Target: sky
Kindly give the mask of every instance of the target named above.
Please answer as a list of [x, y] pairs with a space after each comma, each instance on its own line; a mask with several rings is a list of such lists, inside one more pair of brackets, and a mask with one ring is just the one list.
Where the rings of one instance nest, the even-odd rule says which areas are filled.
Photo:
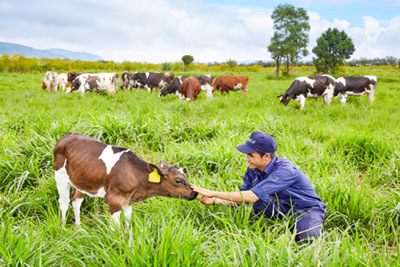
[[297, 8], [303, 8], [308, 12], [310, 25], [308, 50], [310, 55], [300, 60], [309, 61], [315, 56], [312, 52], [318, 38], [329, 28], [344, 30], [354, 43], [356, 50], [350, 59], [395, 57], [400, 59], [400, 0], [289, 0], [285, 2], [272, 0], [135, 0], [120, 0], [116, 1], [102, 0], [33, 0], [0, 0], [0, 42], [10, 42], [41, 49], [55, 48], [96, 54], [106, 60], [158, 63], [169, 62], [180, 62], [183, 55], [192, 55], [195, 62], [204, 63], [234, 61], [272, 61], [267, 48], [274, 33], [271, 15], [274, 9], [280, 4], [290, 4]]

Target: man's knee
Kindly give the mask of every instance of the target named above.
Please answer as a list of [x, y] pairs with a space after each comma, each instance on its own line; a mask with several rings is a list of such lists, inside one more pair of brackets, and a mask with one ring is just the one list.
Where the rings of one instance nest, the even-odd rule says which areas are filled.
[[296, 218], [296, 241], [308, 241], [313, 239], [317, 237], [321, 234], [325, 217], [325, 209], [320, 208], [316, 207], [303, 214]]

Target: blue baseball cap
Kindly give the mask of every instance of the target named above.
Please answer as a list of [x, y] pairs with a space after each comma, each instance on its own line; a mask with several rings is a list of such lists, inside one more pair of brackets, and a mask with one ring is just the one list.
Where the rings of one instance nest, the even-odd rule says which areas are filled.
[[239, 145], [235, 147], [237, 150], [243, 153], [248, 153], [259, 152], [273, 154], [277, 150], [277, 146], [276, 142], [273, 137], [267, 134], [260, 132], [253, 132], [248, 139], [245, 144]]

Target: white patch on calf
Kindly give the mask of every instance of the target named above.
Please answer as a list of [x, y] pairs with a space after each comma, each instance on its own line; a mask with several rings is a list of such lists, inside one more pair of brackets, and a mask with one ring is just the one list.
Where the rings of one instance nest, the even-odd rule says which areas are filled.
[[146, 83], [146, 85], [144, 85], [144, 88], [148, 90], [149, 93], [151, 93], [152, 89], [153, 88], [149, 87]]
[[344, 78], [342, 77], [338, 78], [337, 81], [336, 79], [337, 83], [342, 83], [345, 88], [346, 86], [346, 82]]
[[370, 80], [374, 80], [377, 84], [377, 77], [375, 76], [363, 76], [370, 79]]
[[295, 100], [294, 98], [295, 101], [300, 103], [300, 110], [302, 110], [303, 109], [305, 105], [306, 97], [303, 97], [305, 96], [301, 94], [297, 96]]
[[117, 211], [119, 212], [114, 212], [116, 213], [112, 214], [112, 217], [117, 226], [120, 226], [120, 219], [121, 211]]
[[301, 82], [305, 82], [311, 86], [313, 88], [315, 81], [314, 79], [311, 79], [307, 77], [300, 77], [295, 79]]
[[66, 167], [67, 159], [66, 159], [63, 166], [58, 170], [55, 171], [55, 178], [59, 195], [59, 202], [62, 215], [62, 221], [64, 222], [66, 218], [66, 214], [67, 212], [70, 199], [70, 183], [69, 176], [67, 172]]
[[166, 81], [162, 80], [161, 80], [159, 84], [160, 89], [161, 88], [163, 88], [169, 85], [168, 84]]
[[79, 198], [75, 199], [72, 203], [75, 219], [75, 223], [76, 225], [80, 225], [80, 208], [83, 201], [83, 198]]
[[123, 208], [125, 217], [129, 222], [131, 220], [132, 210], [132, 206], [126, 206]]
[[313, 94], [309, 91], [308, 90], [307, 97], [308, 98], [319, 98], [320, 96], [321, 95], [315, 94]]
[[123, 153], [128, 151], [129, 150], [125, 150], [114, 154], [111, 145], [107, 145], [105, 149], [103, 151], [99, 158], [100, 159], [105, 163], [107, 169], [107, 173], [108, 175], [111, 171], [111, 170], [120, 158]]
[[209, 99], [213, 98], [213, 94], [212, 93], [213, 87], [209, 84], [204, 84], [206, 85], [202, 85], [201, 88], [202, 91], [205, 91], [207, 99]]
[[182, 175], [186, 175], [185, 174], [183, 169], [179, 167], [178, 170]]
[[324, 92], [322, 96], [323, 98], [324, 103], [326, 103], [327, 105], [331, 105], [330, 104], [332, 100], [334, 95], [334, 91], [335, 85], [333, 84], [329, 84], [325, 91]]
[[105, 196], [106, 192], [104, 188], [105, 187], [102, 187], [98, 190], [96, 194], [92, 194], [83, 190], [82, 190], [78, 188], [73, 185], [74, 187], [75, 188], [82, 193], [91, 197], [95, 197], [104, 198]]
[[346, 91], [347, 95], [354, 96], [361, 96], [365, 94], [369, 93], [369, 92], [368, 88], [365, 88], [363, 89], [364, 91], [360, 93], [358, 93], [350, 91]]
[[236, 90], [241, 90], [242, 88], [242, 83], [238, 83], [238, 84], [234, 86], [233, 90], [235, 91]]

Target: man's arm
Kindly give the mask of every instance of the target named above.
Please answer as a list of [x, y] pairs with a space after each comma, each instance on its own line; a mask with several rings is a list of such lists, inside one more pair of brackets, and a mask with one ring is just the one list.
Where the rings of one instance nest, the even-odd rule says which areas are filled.
[[249, 203], [253, 203], [259, 200], [259, 198], [254, 192], [250, 190], [235, 192], [221, 192], [204, 189], [192, 184], [191, 186], [194, 191], [199, 193], [204, 196], [214, 198], [212, 197], [218, 198], [222, 200], [231, 201], [237, 203], [242, 203], [244, 202]]
[[199, 197], [195, 198], [205, 205], [215, 205], [220, 204], [229, 205], [233, 207], [236, 207], [237, 205], [237, 203], [231, 201], [225, 200], [218, 198], [207, 197], [202, 195], [203, 196], [197, 196]]

